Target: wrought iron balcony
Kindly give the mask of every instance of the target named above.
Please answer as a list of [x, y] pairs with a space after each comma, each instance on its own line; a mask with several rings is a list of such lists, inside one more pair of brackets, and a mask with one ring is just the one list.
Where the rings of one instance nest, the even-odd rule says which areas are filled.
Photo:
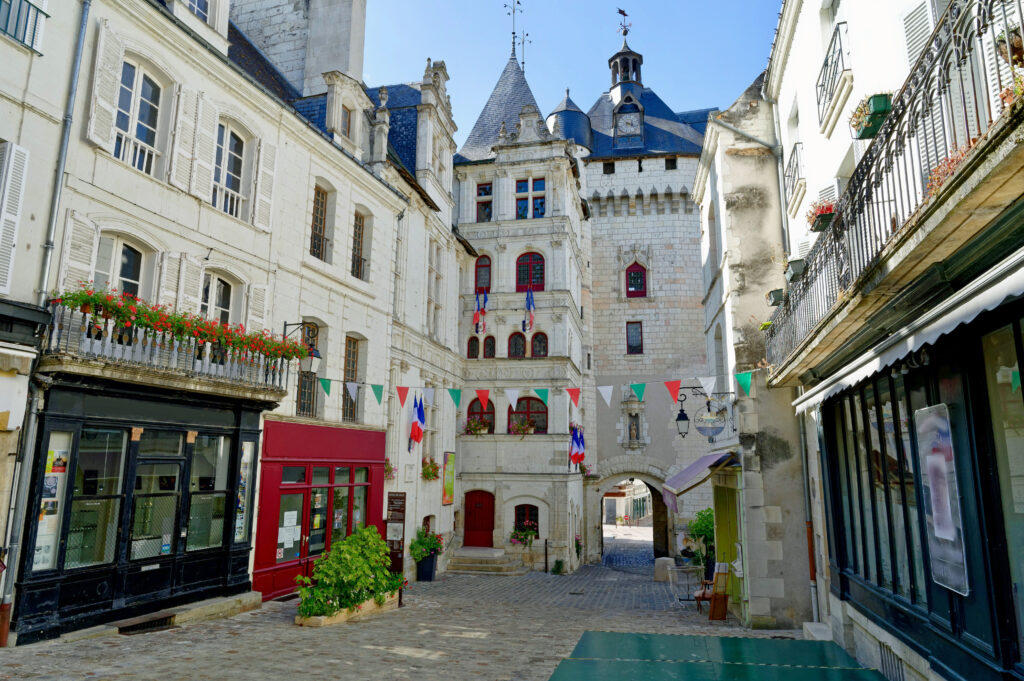
[[817, 81], [816, 89], [819, 119], [819, 123], [824, 123], [826, 113], [839, 85], [841, 77], [849, 68], [848, 59], [844, 46], [844, 40], [847, 29], [847, 24], [843, 22], [836, 25]]
[[[895, 236], [906, 246], [908, 229], [916, 229], [932, 203], [941, 202], [946, 195], [941, 189], [964, 167], [980, 167], [972, 161], [1005, 137], [1004, 128], [1017, 123], [1021, 106], [1012, 106], [1024, 93], [1024, 48], [1021, 44], [1022, 6], [1020, 0], [952, 0], [930, 37], [900, 91], [894, 96], [892, 110], [859, 163], [837, 205], [837, 216], [808, 253], [803, 277], [791, 283], [785, 302], [776, 309], [767, 332], [767, 361], [775, 367], [772, 380], [779, 380], [780, 369], [800, 369], [795, 365], [784, 367], [802, 353], [820, 358], [827, 318], [832, 318], [846, 301], [899, 265], [901, 255], [893, 254]], [[827, 60], [818, 94], [828, 93], [828, 82], [842, 60], [840, 49], [833, 60]], [[961, 241], [969, 236], [965, 229], [979, 231], [985, 223], [976, 220], [959, 228]], [[936, 261], [941, 255], [916, 253], [917, 262]], [[884, 273], [876, 268], [884, 254], [887, 264]], [[1002, 115], [1012, 109], [1013, 116]]]
[[0, 0], [0, 33], [8, 36], [30, 48], [35, 50], [35, 43], [44, 19], [50, 16], [35, 4], [26, 0]]
[[[85, 313], [52, 303], [51, 308], [53, 316], [44, 341], [43, 354], [53, 360], [62, 360], [63, 368], [71, 370], [77, 364], [87, 364], [101, 375], [107, 375], [112, 368], [119, 375], [126, 375], [125, 370], [148, 372], [138, 382], [155, 383], [162, 387], [182, 387], [197, 380], [219, 382], [222, 386], [277, 393], [270, 398], [276, 401], [286, 392], [291, 362], [281, 358], [273, 358], [256, 352], [225, 349], [216, 343], [205, 343], [193, 338], [175, 338], [172, 334], [139, 327], [123, 328], [95, 312]], [[215, 387], [207, 385], [203, 392], [222, 392]], [[161, 376], [168, 379], [164, 382], [158, 380]]]
[[803, 173], [802, 154], [802, 143], [798, 142], [793, 145], [785, 171], [785, 183], [786, 199], [787, 203], [792, 202], [799, 181], [804, 179]]
[[353, 254], [351, 265], [351, 272], [352, 276], [365, 281], [369, 275], [368, 260]]

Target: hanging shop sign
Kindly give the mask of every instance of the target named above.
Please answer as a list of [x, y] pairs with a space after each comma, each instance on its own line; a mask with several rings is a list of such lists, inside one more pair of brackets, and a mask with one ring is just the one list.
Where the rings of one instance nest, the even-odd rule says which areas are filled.
[[724, 430], [728, 420], [728, 410], [725, 408], [708, 407], [698, 411], [693, 420], [693, 425], [700, 434], [708, 438], [712, 438], [718, 435]]

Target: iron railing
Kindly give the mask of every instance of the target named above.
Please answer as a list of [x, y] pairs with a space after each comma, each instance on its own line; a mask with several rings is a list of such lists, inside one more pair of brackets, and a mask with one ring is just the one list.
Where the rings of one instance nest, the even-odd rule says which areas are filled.
[[36, 5], [28, 0], [0, 0], [0, 33], [8, 36], [30, 48], [35, 49], [37, 36], [44, 19], [50, 16]]
[[351, 275], [359, 279], [366, 280], [369, 273], [368, 270], [368, 263], [367, 259], [354, 255], [352, 256], [351, 271]]
[[327, 260], [327, 256], [329, 240], [324, 234], [314, 231], [311, 236], [310, 249], [310, 254], [319, 259], [325, 261]]
[[44, 344], [44, 353], [108, 362], [113, 365], [170, 371], [193, 377], [226, 381], [251, 387], [272, 390], [286, 390], [291, 362], [280, 358], [271, 358], [256, 352], [226, 349], [215, 343], [202, 343], [196, 338], [176, 338], [169, 333], [138, 327], [125, 328], [98, 314], [72, 310], [55, 303], [51, 305], [52, 318]]
[[848, 59], [844, 47], [844, 41], [848, 25], [844, 22], [836, 24], [816, 85], [819, 123], [824, 122], [826, 113], [838, 86], [841, 76], [849, 68]]
[[805, 274], [791, 284], [785, 301], [773, 314], [767, 333], [767, 361], [777, 367], [789, 358], [835, 306], [841, 294], [856, 286], [895, 234], [955, 171], [958, 164], [1024, 87], [1024, 47], [1021, 43], [1022, 0], [952, 0], [939, 21], [900, 91], [893, 97], [892, 110], [859, 163], [837, 205], [837, 216], [807, 254]]
[[803, 173], [802, 158], [802, 143], [798, 142], [793, 145], [785, 171], [785, 180], [786, 202], [791, 202], [798, 182], [804, 178]]

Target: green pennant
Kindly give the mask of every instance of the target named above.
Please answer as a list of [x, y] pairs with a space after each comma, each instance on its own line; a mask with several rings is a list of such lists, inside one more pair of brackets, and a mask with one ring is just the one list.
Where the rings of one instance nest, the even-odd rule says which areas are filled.
[[461, 389], [449, 388], [447, 390], [457, 409], [460, 408], [461, 402]]
[[379, 384], [371, 384], [370, 386], [377, 401], [380, 406], [382, 399], [383, 385]]
[[1021, 381], [1020, 372], [1017, 370], [1013, 371], [1011, 380], [1012, 392], [1016, 392], [1021, 386]]
[[549, 389], [532, 389], [533, 391], [543, 403], [547, 406], [549, 397]]
[[735, 374], [736, 379], [741, 388], [743, 389], [746, 395], [750, 394], [752, 371], [743, 372]]
[[646, 388], [646, 383], [632, 383], [631, 386], [633, 392], [637, 396], [638, 400], [643, 401]]
[[330, 396], [331, 383], [331, 379], [320, 378], [319, 381], [326, 395]]

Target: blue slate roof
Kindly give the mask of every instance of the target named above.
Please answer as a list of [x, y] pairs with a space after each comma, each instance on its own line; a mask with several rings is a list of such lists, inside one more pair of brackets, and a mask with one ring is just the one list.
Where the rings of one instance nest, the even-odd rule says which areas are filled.
[[280, 72], [271, 62], [238, 28], [233, 22], [229, 22], [228, 33], [228, 58], [257, 80], [260, 84], [276, 96], [288, 103], [302, 95]]
[[[388, 138], [389, 146], [394, 148], [395, 153], [407, 170], [414, 171], [416, 167], [416, 146], [418, 122], [417, 106], [422, 102], [422, 94], [417, 83], [382, 86], [388, 90], [387, 108], [390, 114], [390, 128]], [[376, 106], [380, 106], [379, 87], [366, 89], [367, 94]]]
[[524, 106], [529, 104], [539, 109], [514, 52], [504, 68], [484, 108], [481, 112], [466, 141], [455, 157], [455, 164], [490, 159], [493, 155], [491, 149], [497, 143], [498, 134], [503, 121], [509, 133], [513, 133], [519, 121], [519, 116]]
[[651, 88], [642, 88], [638, 100], [644, 111], [643, 145], [617, 149], [614, 144], [613, 115], [614, 103], [609, 92], [603, 93], [588, 112], [593, 132], [593, 146], [591, 158], [633, 157], [646, 155], [683, 154], [700, 155], [703, 142], [703, 131], [694, 123], [687, 122], [670, 109]]
[[327, 134], [326, 123], [326, 110], [327, 96], [325, 92], [324, 94], [314, 95], [295, 100], [292, 104], [298, 113], [323, 132]]
[[701, 109], [676, 113], [677, 118], [683, 123], [688, 124], [703, 135], [706, 131], [709, 115], [719, 110], [716, 106], [711, 108]]

